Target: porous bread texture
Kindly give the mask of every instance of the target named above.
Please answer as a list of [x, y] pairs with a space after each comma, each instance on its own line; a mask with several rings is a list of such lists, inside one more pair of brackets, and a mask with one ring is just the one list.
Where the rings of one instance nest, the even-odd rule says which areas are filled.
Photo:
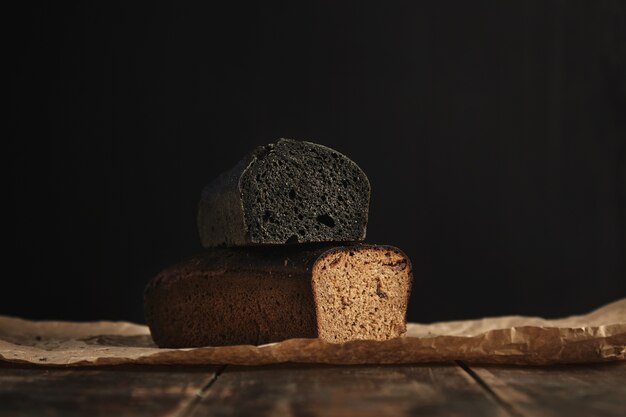
[[328, 147], [309, 142], [286, 139], [281, 139], [275, 143], [256, 148], [233, 168], [212, 181], [203, 191], [198, 210], [198, 230], [204, 247], [229, 246], [240, 246], [256, 244], [286, 244], [297, 243], [361, 241], [365, 238], [370, 196], [370, 186], [368, 178], [358, 165], [344, 155]]
[[412, 283], [412, 277], [410, 261], [402, 252], [395, 248], [387, 246], [377, 247], [356, 247], [345, 250], [332, 250], [322, 255], [313, 266], [312, 281], [316, 310], [318, 337], [329, 342], [338, 343], [361, 339], [374, 340], [386, 340], [402, 336], [406, 333], [406, 311]]
[[158, 275], [146, 287], [144, 300], [145, 316], [155, 342], [161, 347], [187, 347], [250, 344], [257, 345], [293, 338], [320, 338], [328, 342], [337, 343], [360, 339], [383, 340], [402, 336], [406, 331], [405, 316], [412, 279], [410, 261], [401, 251], [393, 247], [358, 244], [347, 246], [319, 246], [303, 248], [297, 246], [214, 249], [169, 268]]

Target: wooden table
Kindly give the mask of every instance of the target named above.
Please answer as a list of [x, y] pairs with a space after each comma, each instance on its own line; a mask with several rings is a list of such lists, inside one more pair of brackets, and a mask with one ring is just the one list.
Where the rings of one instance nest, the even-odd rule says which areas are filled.
[[135, 366], [77, 368], [45, 368], [0, 364], [0, 416], [209, 416], [352, 416], [416, 415], [433, 416], [467, 415], [474, 416], [626, 416], [626, 362], [592, 365], [580, 365], [549, 367], [498, 367], [468, 366], [461, 362], [437, 365], [395, 366], [334, 366], [288, 365], [257, 367], [224, 366], [220, 367]]

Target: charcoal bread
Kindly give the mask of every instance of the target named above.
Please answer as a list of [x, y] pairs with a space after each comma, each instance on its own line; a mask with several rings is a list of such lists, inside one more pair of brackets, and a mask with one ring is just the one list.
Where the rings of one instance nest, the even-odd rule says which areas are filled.
[[320, 338], [329, 342], [338, 343], [360, 339], [384, 340], [401, 336], [406, 332], [406, 309], [412, 281], [411, 265], [409, 260], [399, 249], [388, 246], [355, 244], [344, 246], [320, 245], [289, 245], [277, 247], [219, 248], [209, 250], [161, 272], [146, 287], [144, 299], [145, 316], [155, 343], [161, 347], [177, 347], [214, 346], [248, 344], [257, 345], [293, 338]]
[[349, 158], [330, 148], [309, 142], [286, 139], [280, 139], [275, 143], [258, 147], [240, 161], [235, 167], [219, 176], [204, 188], [198, 208], [197, 222], [202, 245], [206, 247], [296, 243], [361, 241], [365, 238], [370, 196], [370, 184], [364, 172]]

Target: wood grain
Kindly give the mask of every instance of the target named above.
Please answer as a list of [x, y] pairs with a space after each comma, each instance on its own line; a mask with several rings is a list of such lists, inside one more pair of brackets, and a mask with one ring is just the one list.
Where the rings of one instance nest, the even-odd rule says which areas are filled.
[[0, 416], [61, 416], [65, 417], [80, 416], [102, 416], [111, 417], [134, 416], [160, 416], [183, 415], [186, 409], [192, 405], [196, 397], [214, 378], [217, 367], [199, 367], [131, 366], [100, 368], [39, 368], [2, 365], [0, 369]]
[[608, 364], [547, 367], [471, 367], [471, 372], [517, 415], [566, 416], [570, 417], [585, 416], [622, 417], [626, 415], [626, 361]]
[[395, 416], [412, 415], [450, 416], [461, 415], [494, 416], [510, 415], [464, 371], [459, 366], [322, 366], [307, 366], [285, 365], [268, 367], [228, 367], [190, 414], [194, 416], [247, 416], [251, 415], [272, 416], [294, 415], [311, 416], [370, 416], [391, 415]]
[[129, 366], [86, 368], [40, 368], [0, 364], [0, 416], [166, 416], [173, 417], [210, 416], [292, 416], [349, 416], [410, 415], [447, 416], [465, 415], [486, 416], [621, 416], [626, 415], [626, 362], [588, 366], [530, 367], [470, 367], [464, 364], [423, 366], [335, 366], [289, 365], [258, 367], [233, 367]]

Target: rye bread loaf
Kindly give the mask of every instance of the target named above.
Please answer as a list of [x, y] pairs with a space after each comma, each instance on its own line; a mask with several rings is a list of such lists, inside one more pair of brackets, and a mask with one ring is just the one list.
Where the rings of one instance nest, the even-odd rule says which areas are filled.
[[248, 344], [257, 345], [293, 338], [318, 338], [336, 343], [359, 339], [384, 340], [401, 336], [406, 332], [406, 309], [412, 281], [410, 261], [398, 248], [387, 246], [357, 244], [346, 246], [319, 246], [305, 248], [296, 246], [213, 249], [187, 260], [160, 273], [146, 287], [144, 300], [145, 316], [155, 342], [161, 347], [185, 347]]
[[281, 139], [276, 143], [258, 147], [231, 169], [221, 175], [204, 188], [199, 204], [197, 222], [203, 247], [230, 246], [242, 246], [254, 244], [270, 244], [359, 241], [365, 238], [370, 195], [370, 184], [364, 172], [351, 160], [333, 149], [309, 142]]

